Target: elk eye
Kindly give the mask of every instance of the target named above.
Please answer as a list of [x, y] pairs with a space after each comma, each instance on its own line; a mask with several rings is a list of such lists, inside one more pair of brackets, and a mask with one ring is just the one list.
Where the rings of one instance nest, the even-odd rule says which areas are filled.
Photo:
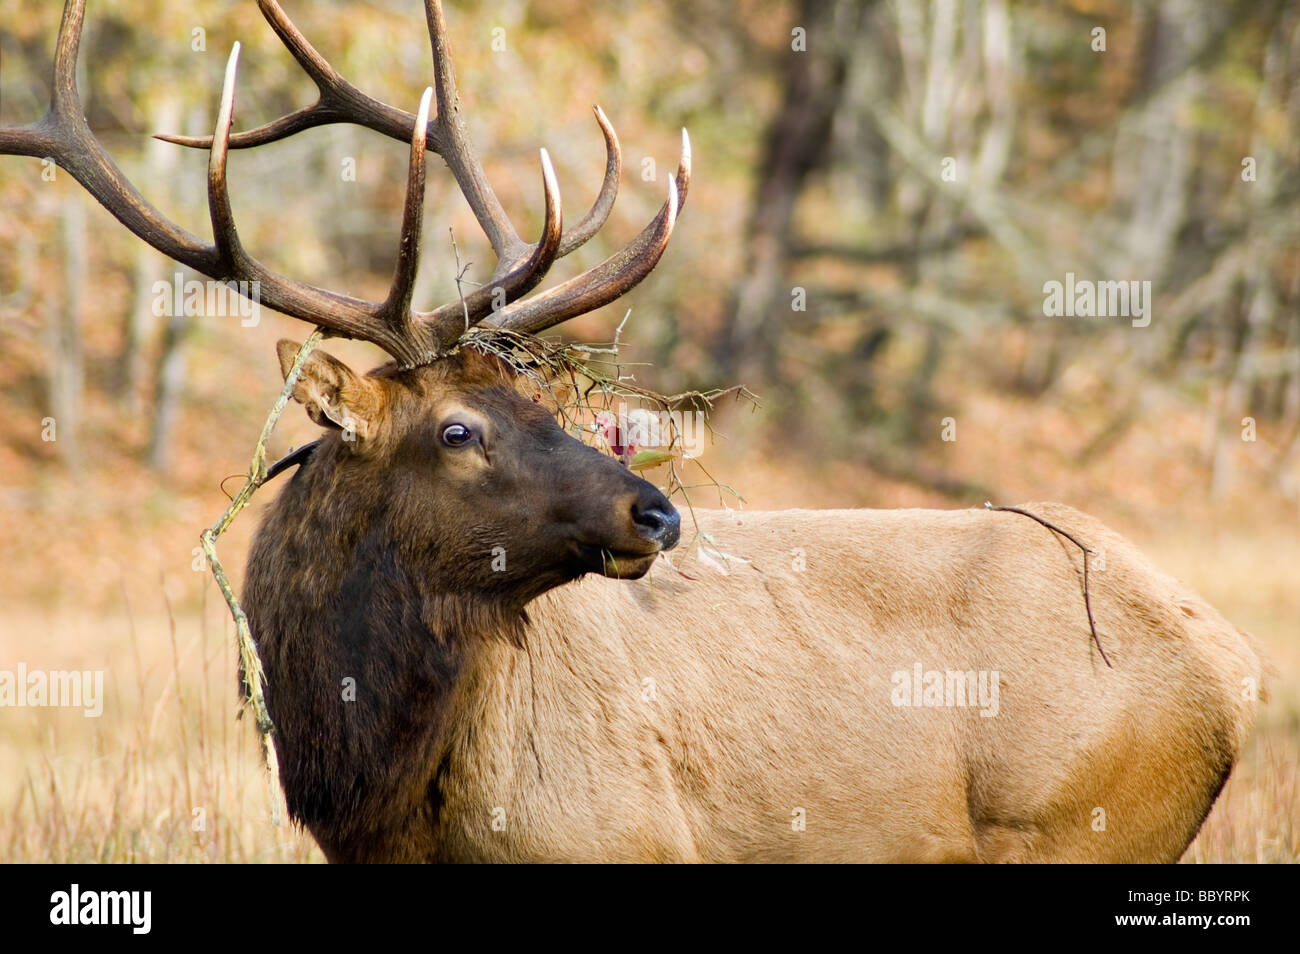
[[458, 447], [464, 445], [473, 437], [473, 432], [463, 424], [453, 423], [446, 426], [442, 432], [442, 439], [445, 444], [451, 447]]

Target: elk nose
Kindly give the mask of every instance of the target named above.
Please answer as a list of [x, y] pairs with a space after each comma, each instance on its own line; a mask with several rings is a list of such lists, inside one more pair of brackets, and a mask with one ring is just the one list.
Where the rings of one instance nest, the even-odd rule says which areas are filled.
[[632, 517], [641, 535], [647, 539], [659, 544], [663, 550], [671, 549], [677, 544], [680, 536], [680, 516], [676, 509], [663, 495], [656, 492], [653, 499], [642, 499], [633, 504]]

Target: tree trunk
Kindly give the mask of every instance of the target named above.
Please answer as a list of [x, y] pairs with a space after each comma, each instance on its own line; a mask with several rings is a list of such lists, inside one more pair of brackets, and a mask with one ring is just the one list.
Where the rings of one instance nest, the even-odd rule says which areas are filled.
[[178, 305], [167, 318], [159, 361], [157, 365], [154, 402], [147, 458], [150, 467], [157, 471], [166, 471], [171, 447], [171, 439], [179, 409], [185, 377], [185, 355], [183, 345], [191, 330], [192, 322], [184, 313], [184, 307]]
[[[153, 283], [167, 277], [163, 274], [169, 260], [144, 242], [135, 245], [132, 300], [125, 318], [121, 348], [116, 359], [110, 385], [113, 397], [127, 410], [138, 413], [142, 408], [142, 389], [145, 373], [145, 345], [154, 332], [153, 297]], [[153, 199], [155, 203], [165, 202], [166, 185], [172, 181], [179, 149], [175, 146], [152, 138], [147, 146], [139, 180], [154, 184], [156, 191]], [[179, 128], [181, 113], [179, 101], [174, 93], [169, 93], [161, 101], [156, 113], [156, 129], [171, 130]]]
[[862, 19], [864, 5], [855, 0], [801, 0], [795, 25], [806, 30], [806, 50], [787, 50], [782, 104], [769, 124], [746, 235], [745, 268], [734, 292], [716, 358], [728, 377], [771, 377], [779, 347], [779, 332], [791, 307], [785, 271], [789, 251], [790, 225], [795, 206], [810, 174], [826, 161], [832, 123], [842, 98], [857, 24]]
[[62, 199], [59, 209], [63, 293], [58, 311], [45, 324], [45, 334], [49, 358], [48, 396], [50, 415], [55, 421], [55, 444], [64, 463], [72, 469], [79, 469], [81, 464], [80, 429], [84, 380], [84, 364], [80, 322], [80, 313], [88, 265], [83, 197], [75, 193]]

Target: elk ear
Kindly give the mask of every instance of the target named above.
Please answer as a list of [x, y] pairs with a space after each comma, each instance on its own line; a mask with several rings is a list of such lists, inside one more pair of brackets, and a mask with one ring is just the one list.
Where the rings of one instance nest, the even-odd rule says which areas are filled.
[[[357, 374], [344, 363], [326, 352], [315, 350], [307, 358], [292, 397], [304, 406], [309, 417], [320, 426], [342, 430], [364, 440], [374, 435], [379, 417], [379, 393], [373, 382]], [[276, 345], [282, 374], [287, 378], [301, 344], [282, 338]]]

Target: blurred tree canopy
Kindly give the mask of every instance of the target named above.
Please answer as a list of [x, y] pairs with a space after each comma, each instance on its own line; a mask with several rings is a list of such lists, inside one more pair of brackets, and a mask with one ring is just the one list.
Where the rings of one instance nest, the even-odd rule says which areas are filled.
[[[536, 148], [552, 152], [571, 222], [592, 201], [605, 159], [590, 107], [601, 104], [621, 134], [625, 164], [619, 202], [605, 233], [556, 268], [555, 282], [612, 254], [654, 214], [675, 164], [678, 126], [692, 131], [695, 181], [667, 257], [634, 294], [561, 329], [574, 338], [606, 340], [626, 307], [634, 309], [629, 333], [665, 391], [743, 383], [765, 395], [771, 418], [814, 450], [901, 468], [935, 419], [942, 391], [990, 388], [1046, 396], [1080, 362], [1101, 372], [1094, 451], [1120, 438], [1157, 398], [1206, 409], [1205, 462], [1215, 480], [1223, 442], [1244, 416], [1271, 420], [1273, 468], [1287, 475], [1300, 451], [1300, 5], [1282, 0], [1088, 0], [1043, 4], [987, 0], [615, 0], [611, 2], [488, 0], [446, 5], [465, 118], [499, 196], [525, 235], [541, 220]], [[30, 373], [6, 378], [69, 416], [94, 393], [151, 422], [137, 449], [161, 468], [189, 366], [230, 359], [242, 332], [237, 320], [153, 316], [148, 289], [174, 272], [66, 181], [47, 182], [37, 161], [0, 156], [0, 339]], [[249, 128], [315, 100], [315, 90], [249, 1], [90, 0], [79, 75], [89, 122], [144, 195], [197, 234], [206, 235], [205, 153], [150, 141], [152, 131], [209, 132], [226, 56], [235, 39], [243, 43], [235, 129]], [[333, 125], [231, 157], [232, 196], [244, 243], [272, 267], [310, 282], [365, 297], [382, 294], [391, 273], [405, 177], [405, 149], [369, 131]], [[283, 2], [288, 15], [346, 78], [375, 97], [413, 111], [429, 75], [429, 49], [419, 2]], [[43, 112], [60, 6], [45, 0], [0, 0], [0, 124], [28, 123]], [[491, 274], [491, 252], [449, 176], [432, 163], [418, 307], [456, 296], [450, 227], [471, 279]], [[1079, 280], [1151, 282], [1150, 322], [1045, 315], [1046, 283]]]

